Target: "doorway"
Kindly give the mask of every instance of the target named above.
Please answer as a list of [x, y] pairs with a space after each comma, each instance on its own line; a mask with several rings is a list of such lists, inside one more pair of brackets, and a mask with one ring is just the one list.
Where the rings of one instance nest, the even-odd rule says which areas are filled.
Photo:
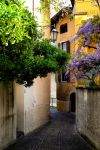
[[75, 111], [76, 107], [75, 109], [76, 103], [76, 94], [74, 93], [73, 92], [70, 96], [70, 110], [71, 112], [75, 112]]
[[51, 87], [50, 92], [51, 90], [50, 95], [51, 98], [50, 103], [50, 107], [52, 107], [56, 108], [57, 106], [57, 95], [56, 97], [57, 93], [57, 87], [56, 78], [56, 74], [52, 73], [51, 76], [51, 83], [50, 87], [51, 85], [50, 89]]

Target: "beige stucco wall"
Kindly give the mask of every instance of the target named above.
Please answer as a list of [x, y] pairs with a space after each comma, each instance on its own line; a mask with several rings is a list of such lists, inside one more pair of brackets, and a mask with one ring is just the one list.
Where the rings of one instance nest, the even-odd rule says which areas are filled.
[[48, 82], [50, 79], [50, 75], [49, 75], [45, 78], [39, 78], [39, 77], [35, 80], [34, 81], [34, 85], [32, 87], [28, 88], [24, 88], [24, 103], [25, 101], [24, 105], [25, 113], [24, 111], [25, 119], [25, 133], [27, 133], [39, 127], [47, 122], [49, 118], [50, 104], [50, 82]]
[[13, 90], [13, 86], [12, 82], [11, 85], [9, 82], [9, 85], [3, 85], [1, 82], [0, 85], [0, 149], [1, 149], [8, 144], [12, 142], [12, 139], [13, 141], [16, 137], [16, 119], [15, 106], [14, 95]]
[[35, 129], [46, 123], [49, 119], [50, 105], [50, 82], [47, 81], [50, 81], [50, 75], [49, 75], [45, 78], [38, 78], [34, 80], [34, 82], [33, 86], [25, 88], [23, 85], [19, 85], [15, 83], [15, 98], [16, 102], [17, 116], [17, 131], [20, 131], [26, 133], [30, 132]]
[[98, 89], [89, 89], [83, 88], [79, 88], [77, 89], [76, 104], [77, 104], [76, 107], [76, 122], [77, 128], [80, 133], [84, 135], [95, 145], [98, 150], [100, 150], [100, 114], [99, 116], [100, 112], [100, 90]]

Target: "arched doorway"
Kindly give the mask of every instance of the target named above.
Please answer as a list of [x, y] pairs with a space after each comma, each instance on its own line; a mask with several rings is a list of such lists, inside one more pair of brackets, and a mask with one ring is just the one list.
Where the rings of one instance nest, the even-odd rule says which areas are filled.
[[76, 94], [75, 93], [71, 93], [70, 98], [70, 110], [71, 112], [75, 112], [76, 99]]

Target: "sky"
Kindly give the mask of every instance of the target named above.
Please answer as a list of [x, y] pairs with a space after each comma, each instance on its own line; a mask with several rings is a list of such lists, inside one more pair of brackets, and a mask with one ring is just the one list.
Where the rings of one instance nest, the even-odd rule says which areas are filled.
[[[62, 6], [71, 6], [71, 1], [69, 0], [62, 0]], [[39, 1], [41, 0], [34, 0], [34, 4], [35, 8], [39, 7]], [[50, 12], [53, 13], [50, 15], [54, 15], [55, 13], [55, 11]]]
[[[28, 6], [29, 10], [32, 12], [33, 11], [33, 0], [25, 0], [26, 2], [25, 5]], [[62, 6], [71, 6], [71, 3], [70, 0], [62, 0]], [[40, 0], [34, 0], [34, 7], [35, 7], [35, 12], [37, 7], [39, 7], [39, 2], [40, 2]], [[53, 8], [51, 14], [53, 16], [57, 12], [53, 11]], [[37, 13], [37, 12], [36, 13]], [[37, 14], [36, 14], [37, 15]]]
[[[38, 13], [36, 9], [40, 6], [39, 5], [40, 0], [34, 0], [34, 15], [39, 17], [37, 19], [37, 20], [40, 25], [40, 23], [41, 17], [39, 13], [39, 11]], [[69, 0], [62, 0], [62, 6], [71, 6], [71, 1]], [[58, 13], [56, 12], [52, 9], [50, 10], [52, 10], [51, 13], [51, 18], [54, 14]], [[27, 1], [31, 1], [33, 0], [29, 0]]]

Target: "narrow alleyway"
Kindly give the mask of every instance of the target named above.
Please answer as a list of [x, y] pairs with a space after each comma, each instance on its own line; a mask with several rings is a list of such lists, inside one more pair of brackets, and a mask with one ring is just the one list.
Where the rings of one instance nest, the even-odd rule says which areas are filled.
[[52, 110], [51, 116], [51, 120], [48, 124], [33, 132], [24, 137], [19, 138], [13, 145], [11, 145], [7, 148], [4, 150], [93, 150], [93, 148], [77, 133], [75, 127], [75, 118], [74, 114], [68, 113], [61, 113], [54, 110]]

